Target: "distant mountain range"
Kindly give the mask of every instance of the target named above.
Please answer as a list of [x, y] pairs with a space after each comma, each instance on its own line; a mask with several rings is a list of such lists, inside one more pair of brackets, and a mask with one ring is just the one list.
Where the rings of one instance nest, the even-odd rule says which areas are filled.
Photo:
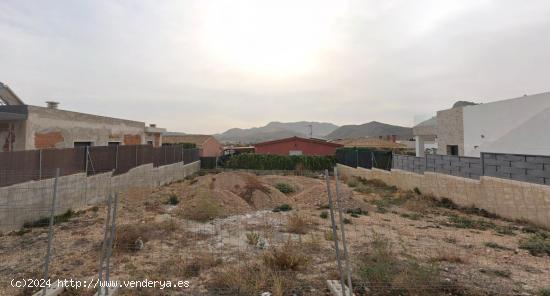
[[352, 138], [365, 137], [375, 137], [391, 135], [396, 135], [398, 139], [407, 139], [413, 136], [412, 128], [393, 125], [383, 123], [375, 121], [371, 121], [371, 122], [359, 125], [345, 125], [340, 127], [324, 137], [331, 140], [340, 139]]
[[264, 126], [246, 129], [232, 128], [221, 134], [214, 135], [220, 142], [229, 143], [235, 143], [250, 144], [273, 140], [295, 136], [310, 138], [310, 127], [311, 125], [312, 136], [316, 138], [326, 138], [324, 137], [338, 128], [339, 127], [331, 123], [313, 122], [301, 121], [299, 122], [291, 122], [287, 123], [279, 122], [271, 122]]

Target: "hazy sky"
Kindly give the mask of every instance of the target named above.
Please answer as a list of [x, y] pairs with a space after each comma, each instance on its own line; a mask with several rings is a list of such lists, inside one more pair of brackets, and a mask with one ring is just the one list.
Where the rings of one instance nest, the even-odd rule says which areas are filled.
[[340, 124], [356, 124], [375, 120], [395, 124], [412, 125], [415, 115], [426, 116], [438, 110], [448, 108], [455, 100], [491, 101], [550, 91], [550, 0], [463, 0], [341, 1], [304, 0], [150, 1], [60, 1], [0, 0], [0, 81], [6, 83], [28, 104], [43, 105], [46, 100], [59, 100], [63, 109], [145, 121], [176, 131], [199, 133], [217, 133], [230, 128], [259, 126], [271, 121], [325, 121]]

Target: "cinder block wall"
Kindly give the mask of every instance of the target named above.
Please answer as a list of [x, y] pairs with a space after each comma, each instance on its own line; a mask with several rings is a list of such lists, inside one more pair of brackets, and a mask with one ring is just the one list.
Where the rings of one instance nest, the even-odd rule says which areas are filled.
[[[152, 164], [143, 165], [132, 169], [124, 174], [113, 176], [111, 172], [88, 176], [84, 173], [63, 176], [58, 179], [58, 186], [56, 208], [55, 214], [59, 215], [70, 209], [77, 210], [104, 201], [110, 192], [123, 192], [131, 188], [151, 189], [172, 182], [180, 180], [200, 170], [200, 160], [189, 164], [177, 163], [154, 168]], [[0, 232], [7, 232], [20, 229], [25, 222], [31, 222], [43, 217], [49, 217], [53, 193], [54, 178], [40, 181], [32, 181], [0, 188]]]
[[437, 173], [427, 172], [423, 175], [396, 169], [389, 171], [375, 169], [353, 168], [338, 164], [338, 169], [342, 177], [360, 176], [369, 179], [378, 179], [404, 190], [412, 190], [416, 187], [424, 194], [430, 194], [438, 198], [447, 197], [458, 205], [466, 207], [473, 206], [509, 219], [522, 219], [550, 230], [550, 186], [484, 176], [480, 177], [480, 180], [476, 180]]

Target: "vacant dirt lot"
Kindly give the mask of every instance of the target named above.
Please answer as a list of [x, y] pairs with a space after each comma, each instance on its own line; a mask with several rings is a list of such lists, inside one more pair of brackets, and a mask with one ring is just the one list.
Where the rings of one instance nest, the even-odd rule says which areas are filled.
[[[113, 252], [111, 278], [118, 280], [189, 280], [190, 288], [142, 289], [122, 289], [122, 295], [196, 295], [258, 295], [262, 292], [270, 292], [274, 295], [328, 295], [324, 280], [338, 278], [325, 183], [322, 178], [297, 176], [257, 176], [249, 173], [226, 172], [195, 177], [157, 189], [153, 192], [136, 189], [122, 195], [118, 210], [116, 238]], [[524, 223], [507, 221], [475, 209], [459, 209], [448, 200], [436, 200], [416, 192], [403, 192], [371, 180], [350, 179], [341, 183], [346, 235], [350, 245], [355, 293], [359, 295], [404, 295], [549, 295], [550, 281], [550, 235], [545, 231]], [[55, 226], [54, 254], [50, 270], [51, 278], [90, 280], [97, 276], [107, 206], [98, 206], [73, 214], [68, 220]], [[33, 291], [10, 288], [11, 278], [39, 277], [47, 239], [47, 228], [35, 227], [0, 236], [0, 295], [29, 295]], [[81, 289], [68, 291], [65, 295], [91, 295], [93, 290]]]

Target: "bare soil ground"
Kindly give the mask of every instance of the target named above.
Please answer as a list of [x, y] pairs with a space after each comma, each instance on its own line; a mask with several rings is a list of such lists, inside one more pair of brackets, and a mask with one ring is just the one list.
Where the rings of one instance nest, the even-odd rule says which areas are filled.
[[[226, 172], [199, 176], [150, 191], [135, 189], [121, 195], [117, 219], [117, 236], [113, 250], [111, 278], [118, 280], [189, 280], [190, 288], [142, 289], [121, 289], [122, 295], [258, 295], [269, 291], [274, 295], [329, 295], [324, 281], [338, 278], [330, 216], [326, 217], [328, 201], [324, 179], [298, 176], [258, 176], [249, 173]], [[544, 253], [544, 240], [541, 253], [519, 248], [534, 236], [546, 238], [547, 232], [525, 223], [506, 221], [474, 209], [459, 209], [447, 201], [437, 201], [418, 192], [403, 192], [375, 181], [352, 179], [341, 183], [341, 198], [346, 220], [345, 231], [350, 246], [355, 295], [547, 295], [550, 284], [550, 254]], [[51, 278], [90, 280], [97, 277], [101, 247], [105, 225], [106, 206], [102, 205], [79, 212], [66, 222], [55, 225], [54, 255], [50, 270]], [[33, 289], [22, 290], [10, 287], [10, 279], [41, 277], [41, 263], [46, 250], [47, 228], [38, 227], [0, 236], [0, 295], [31, 295]], [[92, 295], [94, 290], [81, 288], [67, 291], [65, 295]], [[293, 192], [282, 193], [279, 189], [280, 184], [289, 185]], [[330, 182], [334, 193], [334, 181]], [[293, 209], [287, 210], [285, 204]]]

